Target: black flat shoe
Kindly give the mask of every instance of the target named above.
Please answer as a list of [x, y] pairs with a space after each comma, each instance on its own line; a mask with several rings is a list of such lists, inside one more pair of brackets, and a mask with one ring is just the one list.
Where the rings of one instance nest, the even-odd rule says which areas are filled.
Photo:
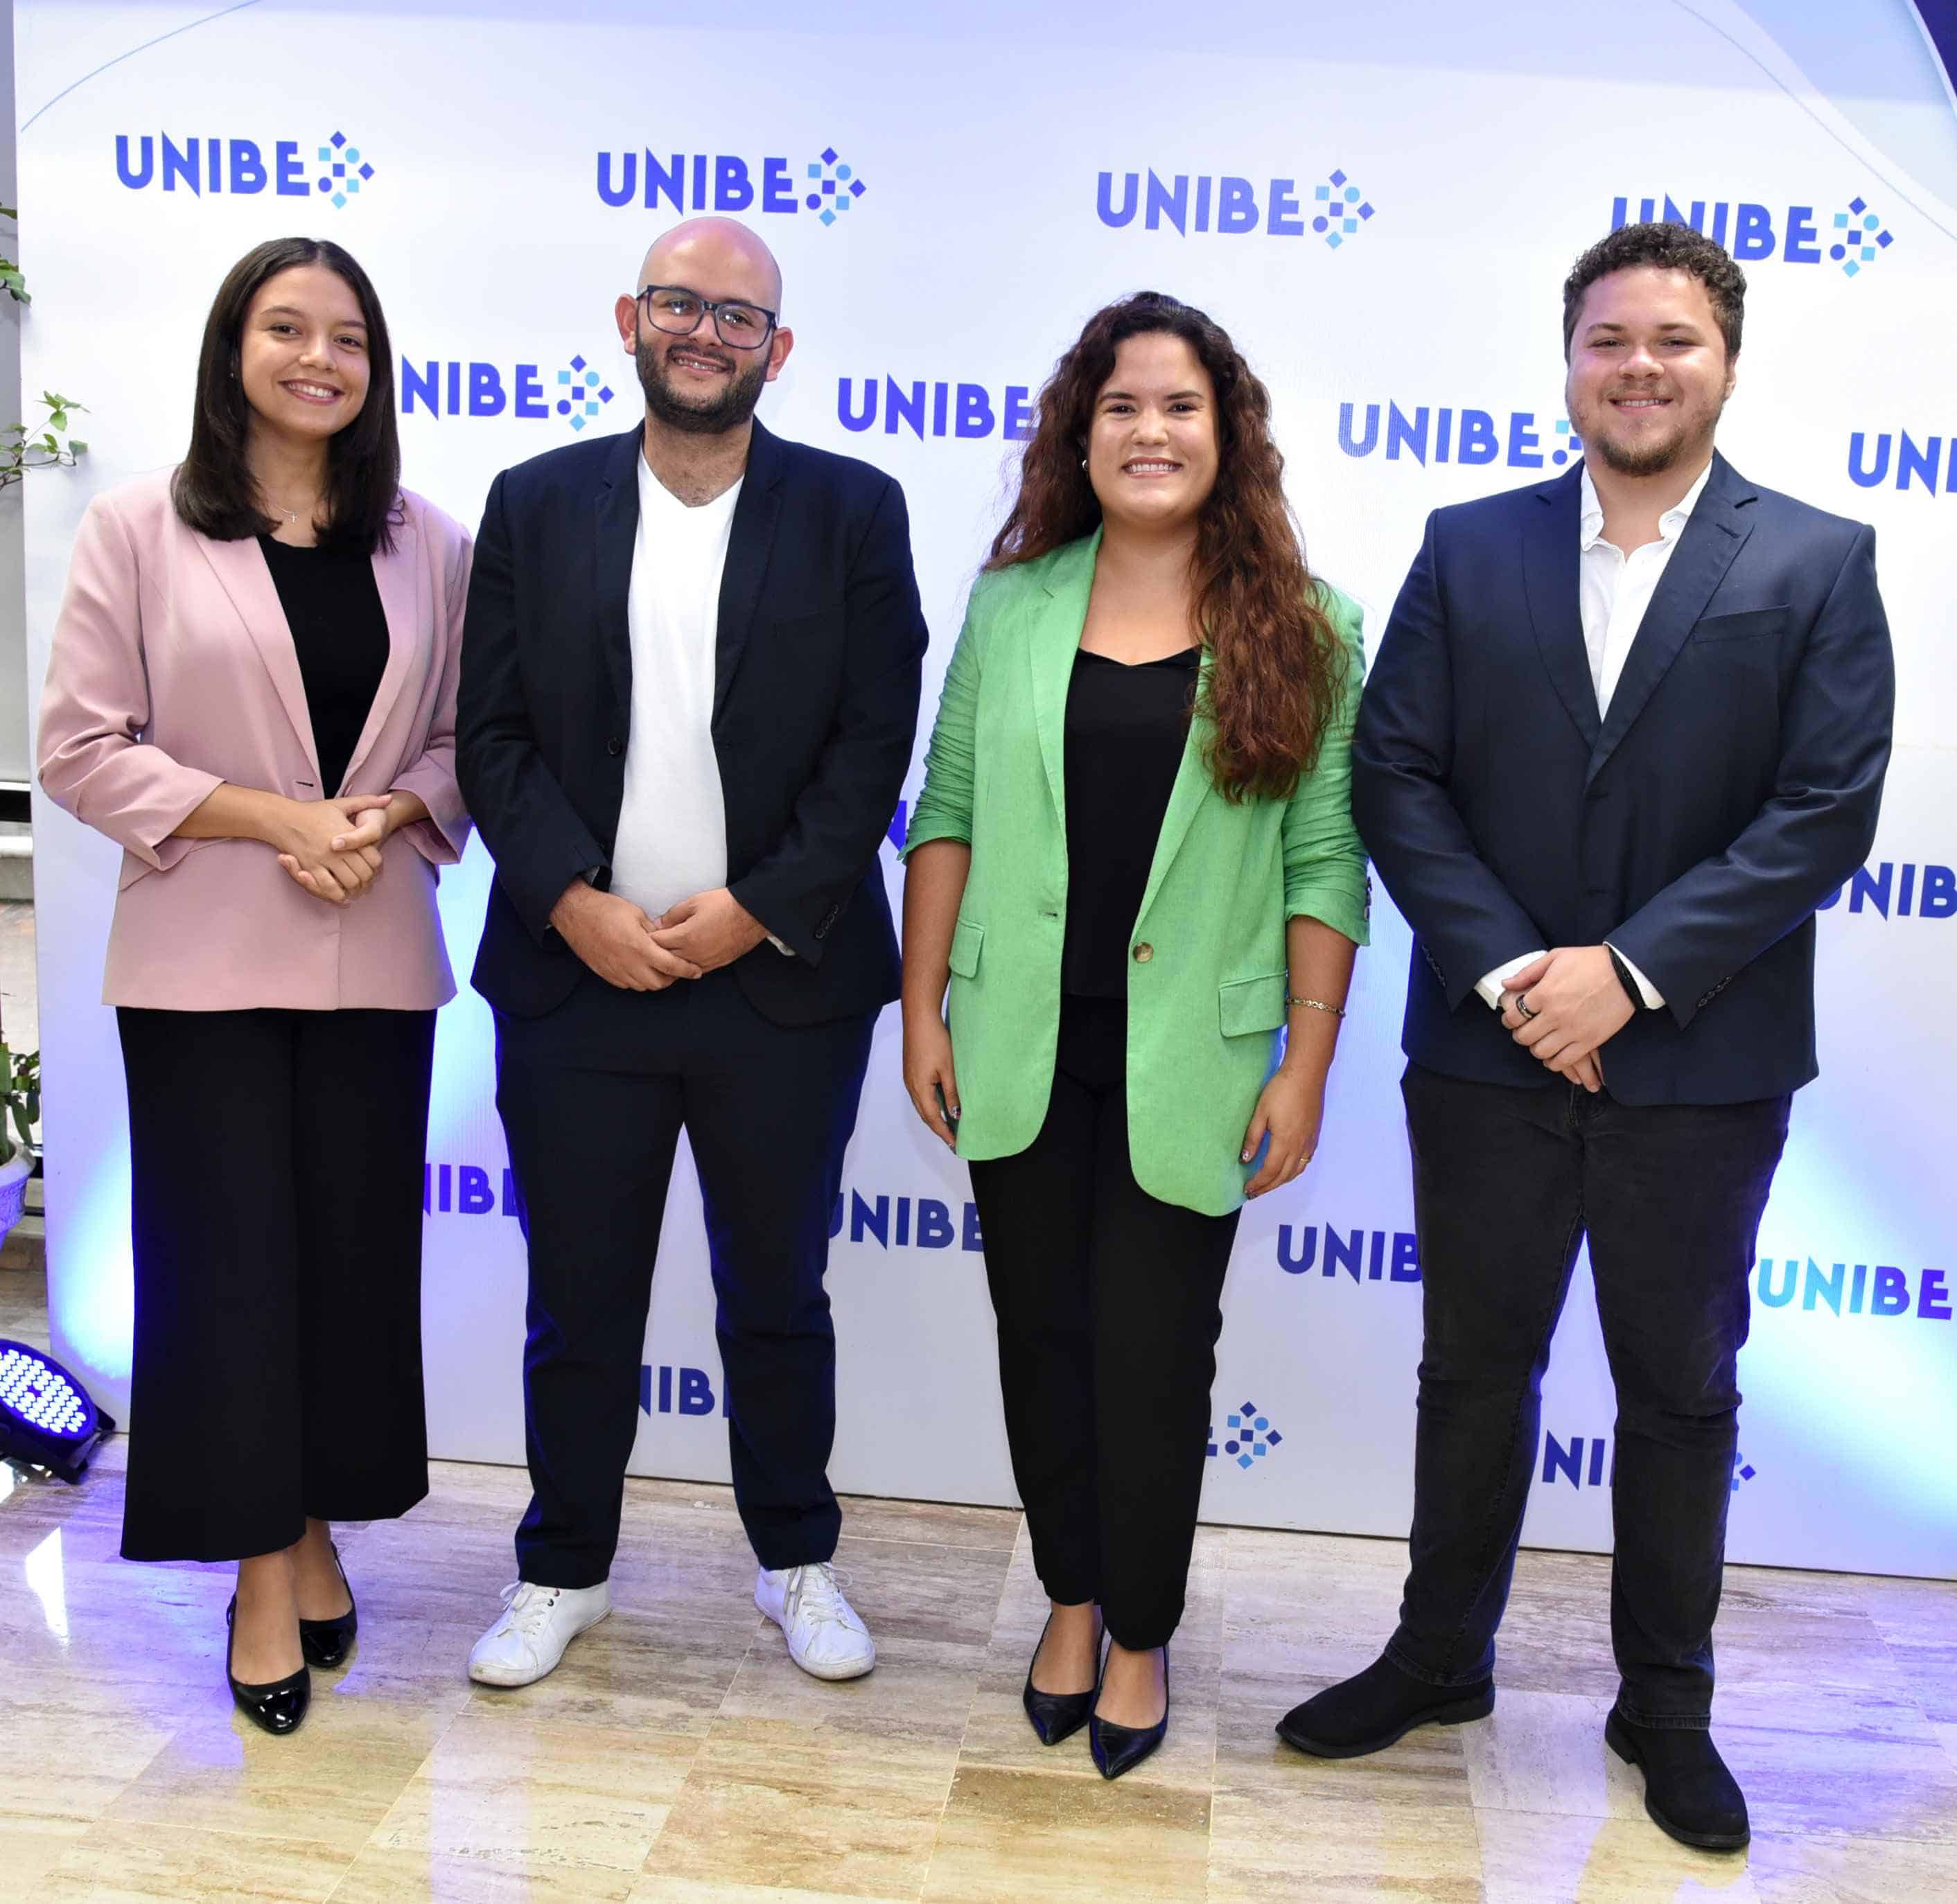
[[311, 1620], [302, 1618], [299, 1622], [301, 1646], [305, 1658], [311, 1666], [326, 1669], [339, 1666], [346, 1657], [357, 1632], [357, 1607], [336, 1546], [333, 1549], [336, 1565], [347, 1589], [349, 1606], [346, 1613], [327, 1620]]
[[1492, 1679], [1465, 1687], [1438, 1688], [1415, 1678], [1383, 1655], [1364, 1672], [1326, 1689], [1291, 1710], [1276, 1726], [1279, 1736], [1297, 1750], [1323, 1758], [1345, 1758], [1366, 1755], [1390, 1746], [1419, 1725], [1456, 1725], [1487, 1717], [1493, 1710], [1494, 1694]]
[[[1088, 1721], [1098, 1691], [1098, 1685], [1077, 1694], [1050, 1694], [1037, 1690], [1032, 1683], [1032, 1666], [1029, 1663], [1022, 1702], [1029, 1722], [1044, 1746], [1055, 1746], [1079, 1731]], [[1051, 1623], [1051, 1612], [1033, 1657], [1035, 1662]]]
[[1644, 1771], [1646, 1812], [1661, 1830], [1683, 1844], [1711, 1851], [1741, 1850], [1750, 1842], [1750, 1824], [1744, 1795], [1705, 1729], [1650, 1728], [1631, 1724], [1614, 1708], [1605, 1721], [1605, 1741], [1621, 1760]]
[[1102, 1719], [1096, 1712], [1090, 1713], [1088, 1724], [1091, 1754], [1104, 1779], [1116, 1779], [1154, 1753], [1165, 1737], [1168, 1717], [1168, 1656], [1166, 1646], [1163, 1650], [1165, 1707], [1162, 1719], [1151, 1727], [1135, 1729]]
[[260, 1729], [275, 1735], [286, 1735], [296, 1730], [306, 1714], [310, 1702], [311, 1684], [309, 1669], [302, 1665], [297, 1672], [277, 1681], [261, 1685], [242, 1685], [231, 1675], [232, 1645], [235, 1635], [235, 1595], [226, 1609], [226, 1623], [231, 1635], [227, 1640], [226, 1678], [235, 1703]]

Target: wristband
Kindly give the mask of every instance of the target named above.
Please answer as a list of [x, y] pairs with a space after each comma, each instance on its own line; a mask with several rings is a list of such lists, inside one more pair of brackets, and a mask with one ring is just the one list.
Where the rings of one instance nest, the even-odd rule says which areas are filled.
[[1649, 1008], [1630, 968], [1614, 949], [1607, 945], [1605, 948], [1609, 955], [1614, 970], [1620, 984], [1636, 1011], [1641, 1012]]

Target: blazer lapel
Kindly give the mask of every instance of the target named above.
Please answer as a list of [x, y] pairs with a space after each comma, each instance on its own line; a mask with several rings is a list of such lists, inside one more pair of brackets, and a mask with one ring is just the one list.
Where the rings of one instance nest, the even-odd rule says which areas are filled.
[[[1209, 725], [1199, 712], [1192, 716], [1187, 740], [1160, 830], [1138, 919], [1146, 915], [1204, 799], [1212, 791], [1212, 782], [1202, 756]], [[1200, 708], [1211, 668], [1211, 656], [1206, 649], [1200, 662], [1197, 703]]]
[[1757, 494], [1715, 453], [1711, 475], [1662, 575], [1633, 639], [1601, 731], [1595, 739], [1586, 781], [1593, 780], [1632, 727], [1670, 668], [1751, 531], [1744, 508]]
[[[195, 538], [260, 655], [318, 785], [320, 772], [310, 712], [293, 639], [269, 569], [255, 537], [220, 541], [199, 535]], [[319, 797], [324, 797], [337, 790], [319, 788]]]
[[628, 611], [630, 586], [639, 523], [638, 463], [641, 452], [641, 428], [637, 426], [615, 439], [604, 466], [603, 477], [596, 500], [596, 601], [599, 645], [614, 687], [621, 718], [629, 720], [631, 704], [632, 669]]
[[741, 494], [736, 500], [718, 604], [713, 721], [717, 723], [750, 639], [782, 504], [782, 488], [788, 459], [781, 443], [757, 421], [754, 427]]
[[1580, 583], [1580, 466], [1556, 482], [1536, 489], [1523, 516], [1522, 545], [1523, 586], [1538, 649], [1557, 693], [1586, 744], [1595, 748], [1601, 723], [1582, 624]]
[[1098, 526], [1091, 535], [1064, 551], [1054, 563], [1043, 583], [1054, 606], [1038, 618], [1029, 644], [1032, 706], [1039, 744], [1052, 798], [1064, 831], [1065, 823], [1065, 712], [1068, 692], [1089, 604], [1102, 530]]
[[[359, 739], [349, 761], [342, 788], [350, 787], [367, 760], [399, 697], [419, 646], [419, 533], [413, 519], [405, 517], [394, 529], [392, 552], [377, 548], [371, 559], [390, 641], [388, 658]], [[322, 789], [328, 795], [339, 793], [342, 788]]]

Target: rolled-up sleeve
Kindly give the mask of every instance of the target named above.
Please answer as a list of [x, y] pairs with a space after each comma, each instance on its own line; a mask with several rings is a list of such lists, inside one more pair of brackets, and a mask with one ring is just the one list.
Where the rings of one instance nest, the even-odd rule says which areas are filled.
[[1351, 750], [1365, 673], [1360, 609], [1342, 596], [1333, 595], [1329, 607], [1333, 624], [1345, 649], [1345, 665], [1335, 715], [1325, 730], [1313, 771], [1302, 777], [1287, 806], [1282, 828], [1286, 918], [1310, 916], [1362, 946], [1368, 943], [1369, 886], [1367, 855], [1353, 820], [1351, 807]]
[[926, 754], [925, 785], [911, 814], [903, 851], [905, 857], [931, 840], [947, 838], [970, 845], [974, 800], [976, 721], [982, 660], [992, 589], [991, 576], [982, 576], [971, 592], [963, 624], [947, 671], [938, 710]]
[[223, 781], [221, 775], [184, 765], [142, 737], [151, 721], [150, 693], [143, 649], [139, 564], [125, 526], [107, 498], [92, 501], [77, 533], [62, 605], [56, 619], [39, 724], [36, 766], [42, 788], [56, 803], [154, 869], [166, 870], [191, 850], [194, 843], [170, 837]]
[[435, 706], [423, 750], [394, 780], [394, 789], [419, 796], [428, 809], [429, 818], [403, 829], [405, 837], [431, 863], [438, 867], [457, 863], [466, 845], [470, 824], [456, 774], [457, 709], [463, 629], [473, 545], [471, 538], [458, 528], [445, 557], [436, 636], [441, 667]]

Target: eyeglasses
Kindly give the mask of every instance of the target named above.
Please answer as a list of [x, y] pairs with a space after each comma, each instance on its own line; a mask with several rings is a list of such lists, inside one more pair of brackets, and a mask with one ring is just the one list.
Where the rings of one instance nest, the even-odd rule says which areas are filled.
[[716, 333], [722, 344], [732, 348], [750, 351], [764, 345], [777, 323], [776, 312], [738, 301], [708, 300], [683, 287], [650, 284], [638, 292], [637, 299], [649, 323], [656, 330], [672, 335], [691, 335], [697, 329], [703, 314], [711, 314]]

